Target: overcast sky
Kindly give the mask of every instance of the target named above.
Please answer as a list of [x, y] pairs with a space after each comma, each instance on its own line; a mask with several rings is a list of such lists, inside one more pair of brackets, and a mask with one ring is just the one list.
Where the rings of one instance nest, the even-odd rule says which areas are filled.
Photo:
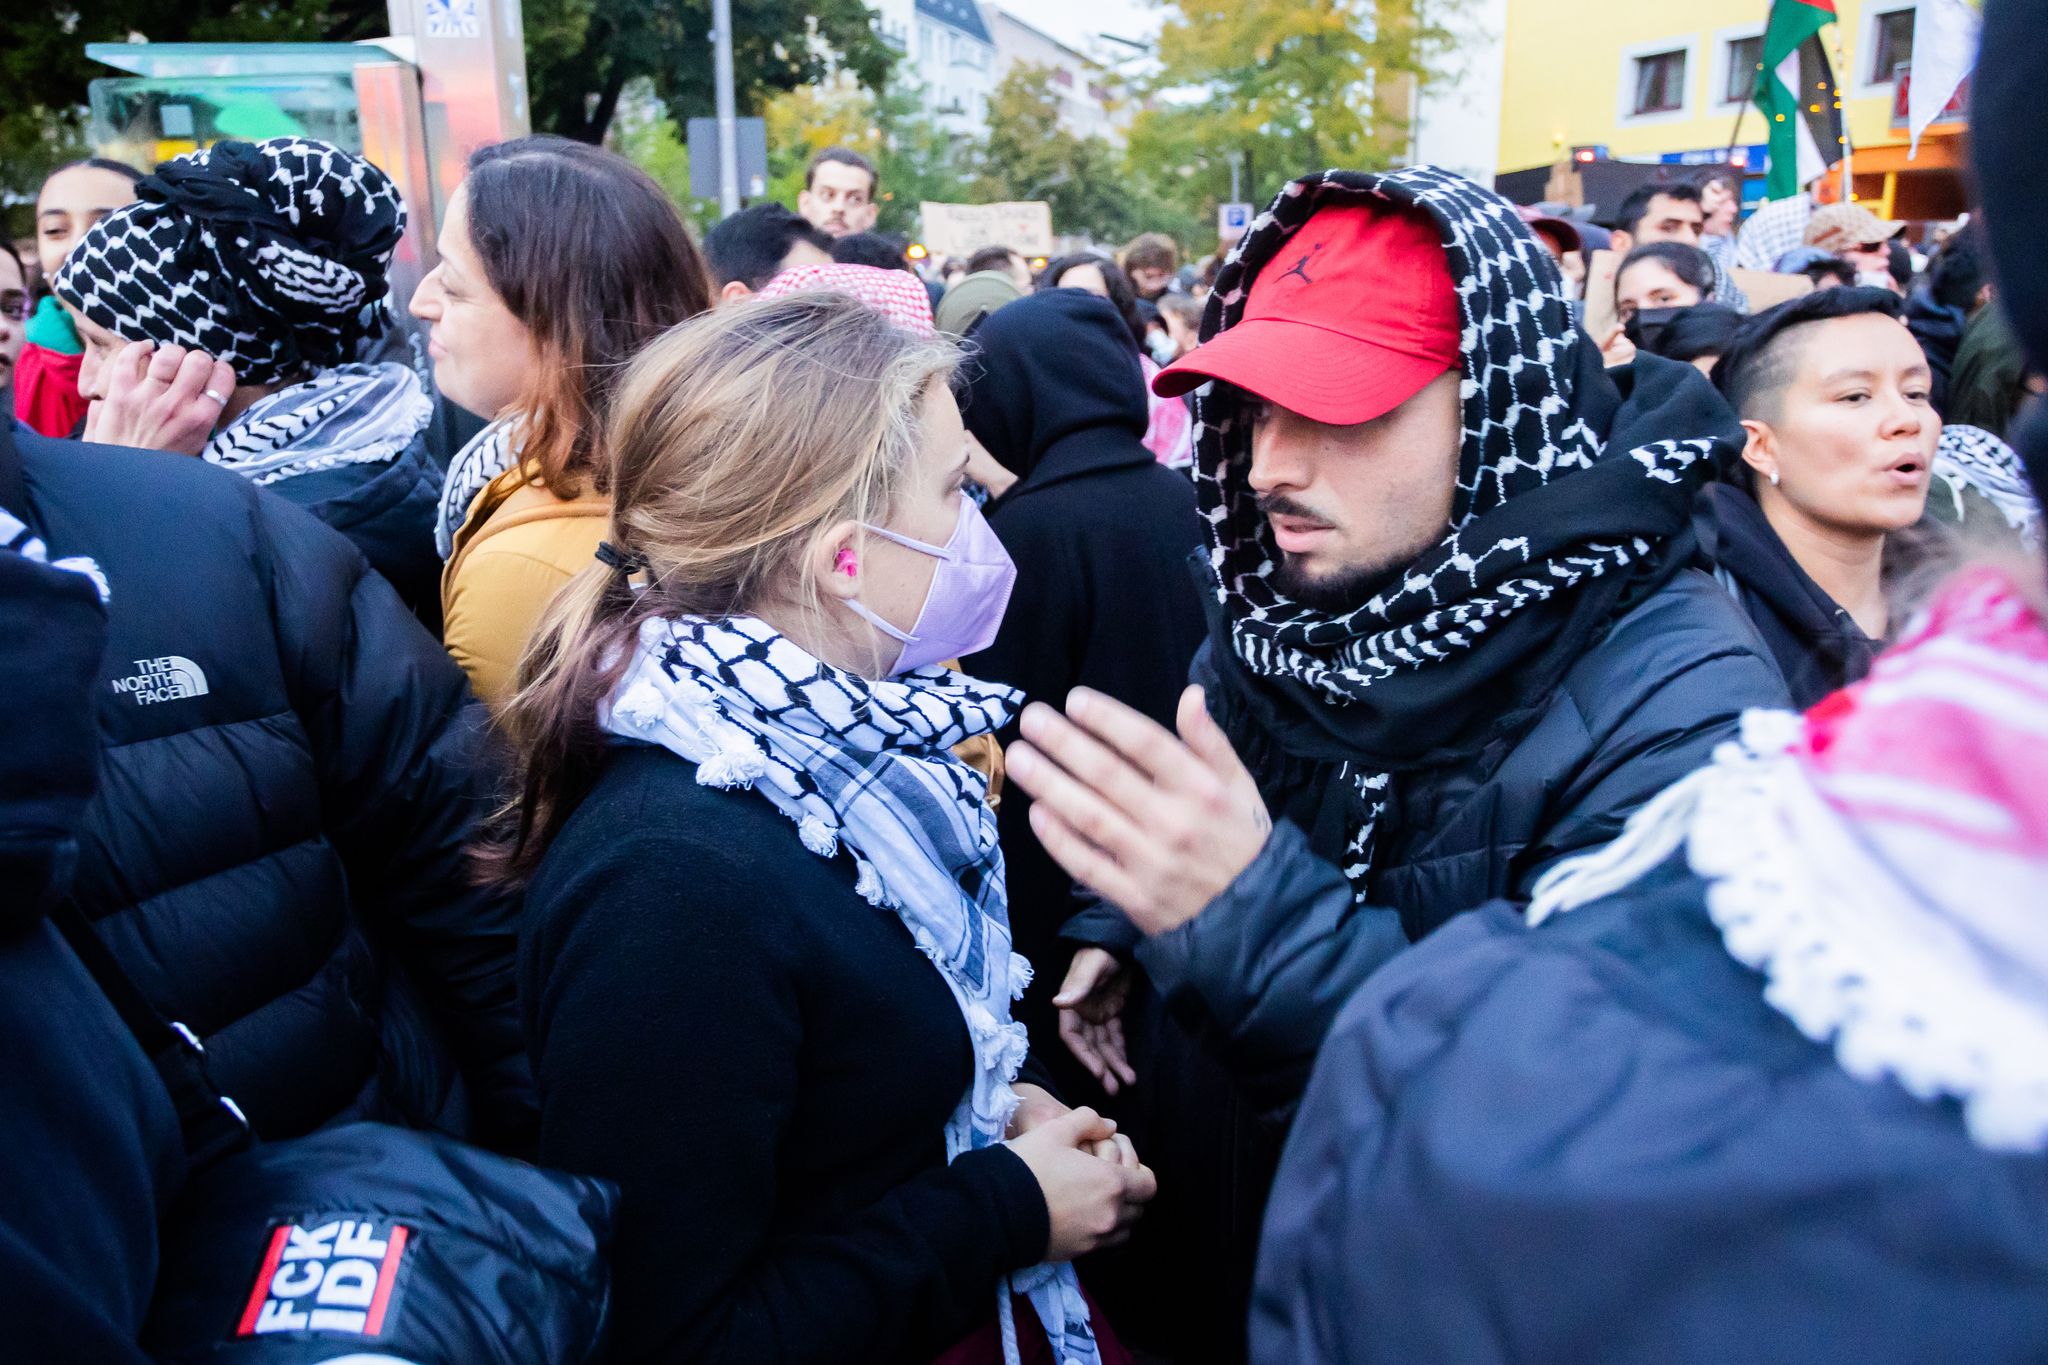
[[1001, 5], [1026, 22], [1084, 51], [1093, 49], [1095, 35], [1105, 32], [1128, 38], [1149, 38], [1157, 31], [1158, 19], [1155, 6], [1147, 0], [996, 0]]

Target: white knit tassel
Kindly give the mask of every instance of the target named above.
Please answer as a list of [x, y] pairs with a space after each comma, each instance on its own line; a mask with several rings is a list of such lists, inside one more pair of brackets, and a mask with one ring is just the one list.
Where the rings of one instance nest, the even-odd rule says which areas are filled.
[[1021, 1365], [1021, 1358], [1017, 1340], [1009, 1278], [1005, 1277], [998, 1285], [998, 1320], [1005, 1365]]
[[1569, 911], [1627, 888], [1671, 856], [1686, 839], [1705, 788], [1727, 772], [1785, 752], [1801, 735], [1802, 717], [1796, 713], [1752, 707], [1740, 717], [1738, 738], [1718, 745], [1709, 764], [1671, 785], [1634, 813], [1613, 842], [1557, 865], [1537, 881], [1524, 920], [1533, 929], [1558, 911]]

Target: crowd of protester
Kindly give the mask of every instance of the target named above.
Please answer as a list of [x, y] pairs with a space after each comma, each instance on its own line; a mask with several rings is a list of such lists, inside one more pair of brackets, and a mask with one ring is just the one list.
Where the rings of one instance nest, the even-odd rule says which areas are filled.
[[[0, 1254], [14, 1360], [149, 1360], [168, 1338], [161, 1289], [225, 1107], [224, 1144], [278, 1144], [365, 1121], [443, 1135], [610, 1190], [603, 1359], [731, 1362], [2028, 1361], [2048, 1342], [2048, 784], [2048, 601], [2041, 532], [2048, 307], [2028, 230], [2048, 208], [2022, 149], [2047, 129], [2027, 86], [2041, 37], [1994, 0], [1975, 100], [1981, 206], [1925, 252], [1824, 180], [1746, 217], [1735, 169], [1654, 179], [1608, 212], [1522, 205], [1437, 167], [1306, 173], [1207, 260], [1157, 233], [1036, 263], [1006, 246], [921, 264], [881, 231], [875, 166], [842, 147], [812, 160], [796, 209], [757, 203], [696, 236], [651, 178], [605, 149], [531, 136], [475, 152], [401, 327], [386, 280], [408, 207], [368, 159], [307, 137], [221, 143], [138, 173], [94, 159], [48, 177], [31, 258], [0, 251], [0, 679], [0, 1018], [17, 1044], [0, 1076]], [[297, 1227], [220, 1315], [226, 1342], [302, 1291]], [[285, 1305], [281, 1322], [345, 1356], [375, 1335]], [[156, 1048], [136, 1018], [169, 1020], [190, 1048]], [[186, 1103], [195, 1066], [226, 1106]]]

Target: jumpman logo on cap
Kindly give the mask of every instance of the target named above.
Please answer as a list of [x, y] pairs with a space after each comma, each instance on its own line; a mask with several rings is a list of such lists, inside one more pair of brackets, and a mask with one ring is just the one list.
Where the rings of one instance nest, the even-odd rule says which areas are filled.
[[1306, 268], [1316, 254], [1323, 250], [1324, 242], [1314, 244], [1310, 252], [1302, 254], [1295, 264], [1282, 274], [1281, 279], [1297, 274], [1307, 285], [1315, 283]]

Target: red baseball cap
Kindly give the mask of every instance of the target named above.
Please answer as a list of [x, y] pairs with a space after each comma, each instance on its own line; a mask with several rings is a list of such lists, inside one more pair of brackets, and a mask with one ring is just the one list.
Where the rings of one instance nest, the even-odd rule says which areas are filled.
[[1239, 321], [1154, 376], [1153, 392], [1168, 397], [1183, 394], [1214, 378], [1314, 421], [1351, 426], [1385, 415], [1443, 373], [1460, 368], [1462, 324], [1447, 258], [1434, 224], [1422, 214], [1391, 208], [1354, 205], [1325, 208], [1315, 213], [1260, 270]]

